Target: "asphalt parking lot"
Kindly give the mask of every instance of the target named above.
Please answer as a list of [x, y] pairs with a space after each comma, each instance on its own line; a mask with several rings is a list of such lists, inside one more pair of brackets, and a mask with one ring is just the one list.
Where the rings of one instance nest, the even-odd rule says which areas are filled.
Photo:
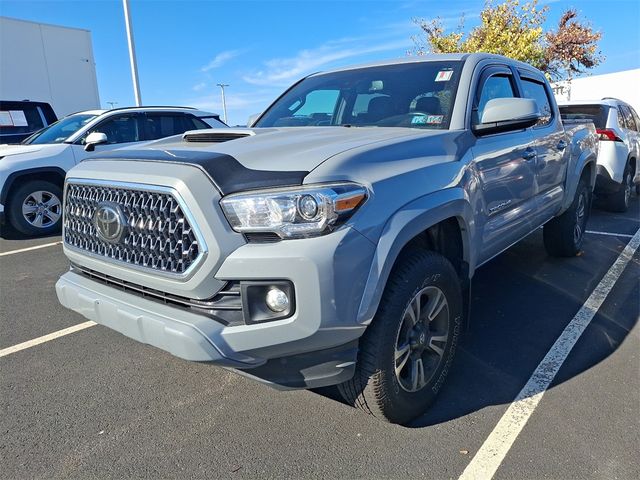
[[[478, 270], [474, 283], [471, 329], [461, 346], [453, 368], [434, 408], [408, 428], [381, 423], [331, 398], [331, 392], [279, 392], [219, 368], [179, 360], [159, 350], [135, 342], [102, 326], [95, 326], [0, 357], [0, 403], [1, 407], [0, 474], [2, 478], [432, 478], [459, 478], [472, 461], [534, 371], [640, 227], [640, 202], [635, 197], [632, 210], [623, 215], [593, 210], [583, 254], [571, 259], [552, 259], [545, 254], [540, 230]], [[636, 251], [562, 366], [498, 468], [494, 478], [528, 478], [625, 479], [640, 478], [640, 463], [637, 453], [640, 446], [640, 254]], [[61, 307], [57, 302], [53, 284], [68, 267], [57, 237], [23, 240], [10, 234], [0, 241], [0, 351], [86, 321]]]

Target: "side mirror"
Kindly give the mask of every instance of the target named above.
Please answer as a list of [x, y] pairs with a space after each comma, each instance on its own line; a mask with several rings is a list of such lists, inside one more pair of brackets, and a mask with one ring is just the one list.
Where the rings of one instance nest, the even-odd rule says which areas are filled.
[[253, 126], [253, 125], [257, 120], [260, 117], [261, 113], [254, 113], [256, 114], [252, 114], [249, 118], [246, 126], [249, 128]]
[[84, 150], [88, 152], [94, 151], [96, 145], [106, 143], [108, 139], [106, 134], [101, 132], [92, 132], [86, 137]]
[[473, 126], [471, 130], [480, 135], [497, 133], [528, 128], [536, 124], [542, 116], [535, 100], [523, 98], [497, 98], [488, 101], [485, 107], [479, 124]]

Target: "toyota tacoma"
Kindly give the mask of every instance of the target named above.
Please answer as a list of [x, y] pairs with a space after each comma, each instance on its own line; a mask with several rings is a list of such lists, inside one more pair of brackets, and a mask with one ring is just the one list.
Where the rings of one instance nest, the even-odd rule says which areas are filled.
[[432, 404], [449, 371], [468, 317], [471, 280], [476, 269], [543, 225], [546, 251], [553, 256], [574, 256], [580, 251], [595, 183], [598, 140], [593, 123], [563, 123], [545, 75], [526, 64], [488, 54], [436, 55], [346, 68], [310, 75], [290, 88], [247, 128], [201, 130], [139, 146], [103, 153], [77, 165], [67, 174], [64, 193], [63, 242], [71, 267], [55, 285], [61, 304], [100, 324], [187, 360], [217, 364], [279, 388], [311, 388], [335, 385], [348, 402], [386, 421], [407, 424]]

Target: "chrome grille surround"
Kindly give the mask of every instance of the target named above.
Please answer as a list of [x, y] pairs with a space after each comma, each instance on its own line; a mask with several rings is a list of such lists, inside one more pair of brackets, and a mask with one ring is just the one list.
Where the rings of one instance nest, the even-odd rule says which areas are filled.
[[[171, 187], [121, 182], [71, 178], [65, 182], [63, 217], [63, 240], [66, 247], [89, 256], [138, 270], [180, 279], [187, 278], [205, 259], [208, 250], [203, 237], [179, 193]], [[109, 243], [99, 238], [93, 220], [96, 208], [103, 201], [120, 207], [126, 221], [126, 231], [118, 243]]]

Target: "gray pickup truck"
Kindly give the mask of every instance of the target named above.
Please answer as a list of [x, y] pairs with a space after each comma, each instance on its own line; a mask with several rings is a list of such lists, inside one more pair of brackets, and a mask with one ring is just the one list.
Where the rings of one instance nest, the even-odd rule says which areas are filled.
[[471, 280], [476, 269], [544, 224], [544, 243], [549, 255], [573, 256], [580, 251], [594, 186], [598, 141], [593, 124], [563, 125], [549, 85], [540, 72], [525, 64], [487, 54], [433, 55], [308, 75], [289, 89], [247, 129], [202, 130], [132, 148], [104, 153], [73, 168], [67, 175], [64, 194], [64, 250], [72, 266], [55, 285], [61, 304], [96, 322], [188, 360], [222, 365], [279, 388], [309, 388], [336, 385], [348, 402], [380, 418], [403, 425], [422, 413], [441, 389], [467, 321]]

